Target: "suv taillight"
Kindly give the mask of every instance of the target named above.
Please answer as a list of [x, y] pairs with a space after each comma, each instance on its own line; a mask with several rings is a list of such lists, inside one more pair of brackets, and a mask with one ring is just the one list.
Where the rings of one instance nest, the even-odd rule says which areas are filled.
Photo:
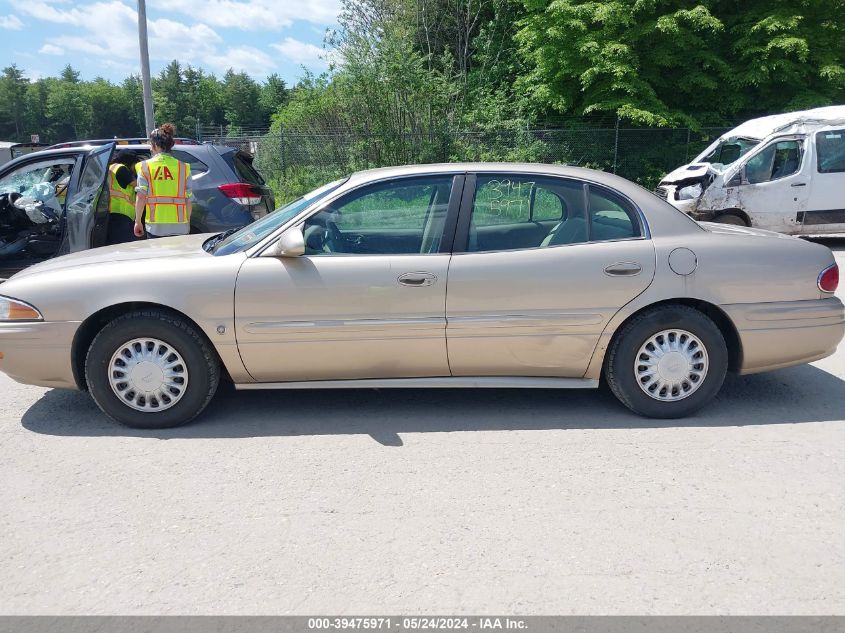
[[839, 281], [839, 272], [838, 265], [834, 263], [834, 264], [826, 268], [819, 274], [818, 281], [818, 286], [821, 291], [829, 293], [833, 293], [837, 290]]
[[252, 206], [257, 205], [261, 202], [262, 192], [256, 186], [246, 183], [231, 183], [218, 186], [218, 189], [227, 197], [244, 206]]

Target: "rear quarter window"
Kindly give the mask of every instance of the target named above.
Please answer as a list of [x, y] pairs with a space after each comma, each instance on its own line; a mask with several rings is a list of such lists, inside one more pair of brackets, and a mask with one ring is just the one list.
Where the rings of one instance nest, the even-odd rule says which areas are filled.
[[230, 151], [222, 154], [223, 158], [228, 165], [232, 167], [240, 181], [256, 185], [265, 185], [264, 179], [252, 165], [251, 158], [239, 151]]

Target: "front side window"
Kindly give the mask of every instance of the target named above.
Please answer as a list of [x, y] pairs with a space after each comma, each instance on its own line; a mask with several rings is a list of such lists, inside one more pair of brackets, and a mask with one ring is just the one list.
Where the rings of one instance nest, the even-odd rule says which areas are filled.
[[46, 202], [56, 199], [63, 205], [67, 189], [75, 163], [74, 159], [65, 159], [40, 161], [22, 166], [3, 177], [0, 181], [0, 193], [19, 193], [24, 197], [32, 198]]
[[845, 129], [826, 131], [816, 133], [816, 144], [818, 156], [817, 167], [819, 173], [830, 173], [845, 172]]
[[803, 151], [803, 143], [799, 140], [785, 140], [770, 144], [757, 154], [748, 160], [745, 167], [747, 181], [751, 184], [757, 184], [780, 179], [798, 172], [801, 166]]
[[453, 175], [394, 180], [363, 187], [345, 196], [306, 220], [303, 228], [307, 255], [388, 255], [437, 253], [440, 248], [452, 187]]
[[346, 180], [339, 180], [327, 184], [293, 201], [287, 205], [238, 230], [228, 234], [224, 233], [206, 242], [205, 249], [212, 248], [213, 254], [221, 256], [243, 251], [252, 246], [271, 233], [289, 222], [309, 207], [330, 194], [343, 184]]
[[478, 177], [467, 243], [467, 252], [476, 252], [540, 248], [590, 242], [633, 238], [642, 235], [637, 215], [622, 198], [602, 188], [569, 179], [515, 175], [484, 175]]

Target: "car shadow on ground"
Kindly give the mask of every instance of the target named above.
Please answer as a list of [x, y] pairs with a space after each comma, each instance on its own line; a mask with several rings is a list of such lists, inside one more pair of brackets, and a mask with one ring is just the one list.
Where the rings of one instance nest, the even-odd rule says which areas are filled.
[[367, 434], [386, 446], [402, 446], [401, 433], [525, 430], [707, 427], [802, 423], [845, 419], [845, 380], [809, 364], [765, 374], [741, 377], [729, 375], [717, 399], [694, 416], [679, 420], [656, 420], [641, 418], [625, 410], [607, 390], [425, 389], [256, 391], [238, 392], [223, 386], [207, 410], [196, 422], [181, 428], [150, 431], [131, 429], [111, 422], [103, 416], [86, 393], [58, 390], [47, 391], [22, 417], [22, 425], [32, 432], [62, 436], [122, 436], [173, 439], [355, 434]]

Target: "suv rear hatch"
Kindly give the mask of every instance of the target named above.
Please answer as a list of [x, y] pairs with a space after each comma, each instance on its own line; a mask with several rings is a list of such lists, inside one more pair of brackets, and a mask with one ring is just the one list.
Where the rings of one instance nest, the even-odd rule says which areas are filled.
[[248, 153], [232, 148], [217, 147], [221, 156], [234, 173], [234, 181], [218, 187], [223, 194], [229, 198], [247, 208], [255, 220], [276, 209], [273, 192], [259, 172], [253, 166], [253, 157]]

